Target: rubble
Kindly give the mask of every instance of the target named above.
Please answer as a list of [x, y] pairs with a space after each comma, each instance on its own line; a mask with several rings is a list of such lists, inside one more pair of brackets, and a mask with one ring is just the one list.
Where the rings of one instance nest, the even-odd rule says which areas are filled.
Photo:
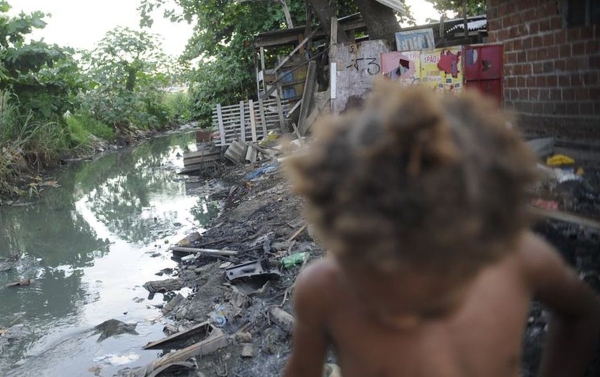
[[[303, 205], [302, 200], [290, 192], [289, 185], [283, 176], [273, 148], [246, 142], [246, 152], [251, 149], [269, 158], [260, 162], [243, 165], [245, 155], [239, 154], [240, 163], [223, 169], [221, 178], [230, 187], [219, 195], [223, 203], [222, 213], [204, 233], [185, 238], [172, 248], [175, 257], [182, 252], [179, 267], [172, 273], [179, 276], [180, 285], [191, 288], [191, 293], [186, 297], [179, 295], [164, 305], [163, 314], [176, 325], [167, 326], [173, 334], [154, 343], [173, 351], [132, 375], [147, 377], [160, 370], [163, 377], [176, 376], [166, 367], [187, 361], [197, 366], [195, 373], [208, 376], [225, 375], [245, 377], [280, 375], [290, 351], [291, 335], [294, 323], [292, 301], [294, 282], [303, 265], [323, 255], [324, 251], [316, 238], [314, 229], [304, 221], [301, 212]], [[581, 179], [560, 181], [557, 176], [573, 166], [543, 166], [549, 177], [533, 191], [532, 207], [542, 218], [543, 227], [534, 228], [540, 233], [557, 232], [587, 243], [598, 242], [597, 232], [583, 223], [555, 217], [564, 213], [594, 221], [593, 214], [599, 213], [600, 198], [594, 188], [600, 187], [600, 177], [587, 172], [597, 171], [576, 160], [575, 167], [582, 166], [588, 175], [575, 174], [577, 169], [571, 171]], [[544, 161], [556, 149], [552, 140], [545, 140], [535, 145]], [[542, 329], [535, 333], [543, 335], [541, 311], [534, 310], [528, 329]], [[329, 355], [324, 375], [340, 376], [334, 355]], [[541, 342], [541, 337], [528, 330], [525, 342]], [[598, 274], [588, 271], [584, 273], [587, 279], [598, 279]], [[302, 148], [305, 142], [297, 142], [296, 146]], [[599, 178], [590, 183], [588, 178]], [[587, 265], [597, 266], [597, 261]], [[533, 368], [525, 362], [525, 368]]]

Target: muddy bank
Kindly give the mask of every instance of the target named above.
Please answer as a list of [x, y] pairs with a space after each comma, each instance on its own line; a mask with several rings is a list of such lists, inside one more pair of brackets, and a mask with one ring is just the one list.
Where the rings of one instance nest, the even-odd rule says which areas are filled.
[[[293, 293], [293, 283], [302, 266], [302, 262], [290, 268], [284, 268], [281, 263], [283, 257], [303, 252], [308, 254], [308, 261], [323, 257], [324, 250], [311, 236], [302, 216], [302, 201], [290, 192], [290, 187], [280, 169], [262, 175], [255, 179], [249, 179], [251, 173], [271, 161], [259, 165], [226, 168], [221, 178], [229, 186], [213, 196], [224, 201], [223, 212], [200, 238], [186, 245], [191, 247], [239, 251], [235, 256], [213, 255], [177, 255], [183, 258], [172, 275], [181, 278], [193, 291], [187, 298], [179, 297], [165, 308], [165, 315], [174, 320], [174, 325], [165, 327], [166, 335], [185, 330], [207, 321], [222, 332], [227, 341], [218, 350], [210, 348], [208, 353], [194, 358], [189, 375], [222, 376], [280, 376], [290, 351], [291, 336], [285, 325], [278, 324], [271, 311], [274, 306], [293, 314], [290, 298]], [[598, 233], [578, 225], [552, 220], [540, 220], [534, 227], [534, 231], [549, 240], [596, 290], [600, 292], [600, 261]], [[535, 376], [545, 336], [547, 315], [538, 303], [533, 303], [523, 343], [523, 361], [522, 376]], [[594, 161], [586, 165], [586, 174], [593, 178], [578, 185], [572, 182], [559, 187], [563, 199], [568, 191], [571, 199], [561, 202], [561, 209], [587, 214], [600, 203], [591, 193], [600, 193], [600, 182], [596, 180], [600, 166]], [[226, 278], [225, 267], [257, 260], [264, 260], [263, 270], [274, 269], [282, 276], [259, 277], [230, 281]], [[161, 356], [208, 338], [204, 335], [192, 336], [183, 343], [174, 342], [166, 344]], [[123, 369], [119, 376], [147, 376], [151, 370]], [[600, 376], [600, 354], [589, 371], [588, 376]], [[171, 372], [163, 371], [160, 376], [186, 375], [185, 372]], [[330, 354], [328, 362], [335, 362], [335, 356]]]

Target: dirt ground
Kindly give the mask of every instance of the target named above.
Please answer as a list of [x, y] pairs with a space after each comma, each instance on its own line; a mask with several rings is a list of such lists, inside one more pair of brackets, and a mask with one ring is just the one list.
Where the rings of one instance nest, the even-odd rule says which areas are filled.
[[[227, 319], [222, 330], [233, 338], [228, 347], [195, 359], [196, 372], [163, 373], [159, 376], [232, 376], [236, 377], [277, 376], [281, 374], [290, 351], [291, 338], [289, 334], [270, 320], [268, 313], [269, 307], [278, 306], [290, 313], [294, 313], [290, 300], [293, 283], [302, 266], [283, 269], [279, 262], [283, 256], [299, 252], [309, 252], [311, 260], [321, 258], [324, 251], [311, 237], [307, 229], [302, 230], [292, 241], [288, 240], [303, 227], [302, 201], [290, 192], [290, 188], [280, 169], [266, 173], [250, 181], [246, 175], [271, 161], [253, 166], [220, 168], [216, 175], [230, 187], [214, 196], [224, 202], [222, 214], [192, 247], [241, 251], [237, 258], [223, 257], [199, 257], [192, 261], [183, 261], [176, 272], [194, 291], [169, 314], [175, 321], [177, 328], [183, 329], [208, 319], [217, 305]], [[582, 278], [600, 292], [600, 238], [598, 232], [578, 225], [552, 220], [540, 220], [533, 229], [557, 247], [568, 262], [578, 270]], [[559, 209], [590, 216], [600, 214], [600, 164], [593, 161], [586, 161], [584, 180], [563, 182], [544, 192], [544, 198], [558, 201]], [[523, 377], [535, 376], [545, 336], [547, 314], [538, 303], [533, 303], [523, 342]], [[222, 267], [225, 262], [237, 263], [264, 258], [281, 272], [281, 277], [233, 284], [227, 281]], [[600, 352], [586, 376], [600, 376]], [[243, 343], [250, 343], [252, 348], [251, 357], [242, 357]], [[251, 340], [247, 335], [235, 337], [238, 332], [251, 333]], [[335, 362], [334, 355], [330, 354], [328, 362]]]

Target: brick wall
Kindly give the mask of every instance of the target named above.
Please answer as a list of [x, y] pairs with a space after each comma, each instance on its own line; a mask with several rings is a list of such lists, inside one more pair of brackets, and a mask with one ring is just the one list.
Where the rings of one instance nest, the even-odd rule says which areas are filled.
[[504, 104], [507, 109], [513, 109], [518, 115], [521, 127], [528, 133], [535, 135], [553, 135], [564, 138], [587, 139], [600, 140], [600, 25], [568, 28], [565, 19], [565, 0], [487, 0], [489, 43], [504, 43]]

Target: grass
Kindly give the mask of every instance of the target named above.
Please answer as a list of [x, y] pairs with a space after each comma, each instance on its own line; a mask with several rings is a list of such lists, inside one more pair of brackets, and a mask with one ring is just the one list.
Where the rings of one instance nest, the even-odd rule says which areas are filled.
[[37, 120], [30, 114], [21, 114], [18, 108], [9, 105], [0, 110], [0, 197], [13, 197], [24, 193], [19, 186], [23, 184], [22, 177], [46, 167], [52, 166], [63, 156], [70, 153], [78, 153], [91, 147], [95, 139], [103, 139], [109, 141], [115, 140], [115, 133], [112, 128], [94, 119], [84, 112], [79, 112], [64, 119], [48, 120]]
[[70, 132], [74, 140], [85, 144], [89, 139], [90, 134], [107, 141], [113, 141], [116, 137], [115, 131], [109, 126], [93, 118], [90, 114], [83, 111], [81, 111], [67, 117], [67, 124]]

